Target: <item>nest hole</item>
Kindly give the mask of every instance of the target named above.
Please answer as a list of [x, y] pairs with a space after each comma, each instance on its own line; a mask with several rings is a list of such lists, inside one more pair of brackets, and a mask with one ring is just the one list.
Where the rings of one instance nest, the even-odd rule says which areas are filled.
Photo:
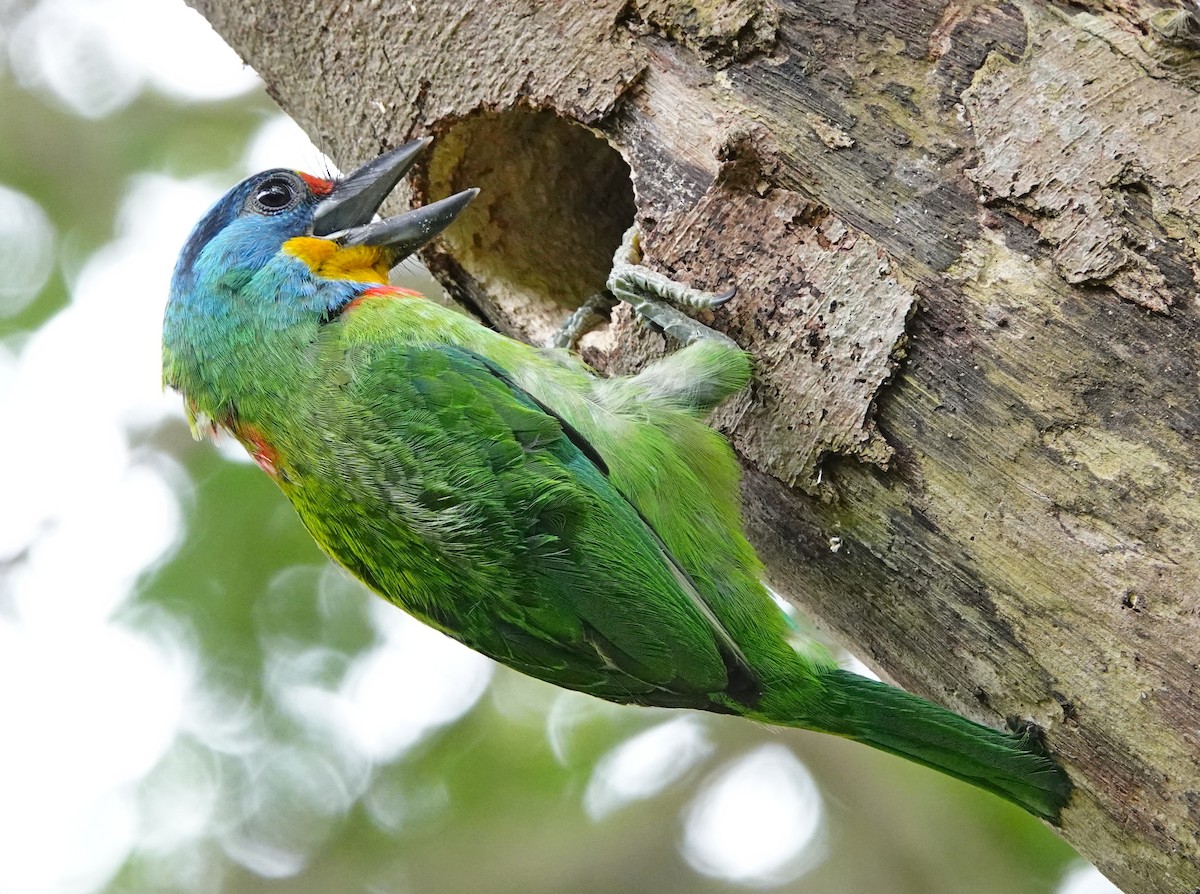
[[557, 330], [567, 315], [604, 286], [615, 251], [636, 213], [629, 166], [609, 143], [586, 128], [549, 112], [515, 109], [497, 113], [481, 113], [459, 120], [435, 141], [429, 161], [425, 194], [435, 198], [473, 186], [481, 188], [479, 196], [441, 239], [451, 259], [452, 278], [489, 318], [515, 322], [525, 337], [538, 343]]

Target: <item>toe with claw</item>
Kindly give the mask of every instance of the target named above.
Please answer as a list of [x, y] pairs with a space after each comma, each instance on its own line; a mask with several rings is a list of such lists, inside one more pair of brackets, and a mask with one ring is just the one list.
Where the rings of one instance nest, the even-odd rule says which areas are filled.
[[735, 295], [736, 286], [720, 293], [697, 290], [641, 265], [640, 230], [635, 224], [626, 231], [621, 246], [617, 249], [606, 285], [607, 292], [593, 296], [568, 318], [551, 344], [556, 347], [572, 347], [577, 339], [590, 327], [592, 317], [612, 308], [615, 299], [629, 303], [635, 311], [668, 334], [686, 344], [702, 339], [710, 339], [734, 345], [731, 339], [683, 313], [678, 307], [709, 309], [721, 306]]

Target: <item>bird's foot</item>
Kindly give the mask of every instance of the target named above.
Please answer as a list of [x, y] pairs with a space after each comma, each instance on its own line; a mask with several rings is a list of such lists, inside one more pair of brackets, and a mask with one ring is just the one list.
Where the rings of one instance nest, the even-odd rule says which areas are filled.
[[590, 328], [592, 316], [601, 314], [618, 300], [629, 303], [637, 313], [668, 334], [686, 344], [702, 339], [710, 339], [736, 346], [728, 337], [684, 314], [678, 307], [709, 309], [722, 305], [735, 295], [735, 287], [721, 293], [703, 291], [688, 286], [641, 265], [640, 232], [636, 225], [629, 228], [614, 256], [612, 268], [606, 283], [607, 292], [593, 296], [567, 319], [551, 343], [556, 347], [572, 347], [579, 337]]
[[577, 309], [566, 318], [558, 330], [548, 343], [548, 347], [572, 349], [582, 335], [593, 327], [598, 320], [609, 315], [617, 300], [607, 292], [601, 292], [591, 296]]

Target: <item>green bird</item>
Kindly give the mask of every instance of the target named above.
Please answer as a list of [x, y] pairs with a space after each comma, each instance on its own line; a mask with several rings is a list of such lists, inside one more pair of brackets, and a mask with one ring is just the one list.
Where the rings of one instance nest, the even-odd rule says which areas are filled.
[[325, 552], [385, 599], [477, 651], [531, 676], [615, 702], [706, 710], [843, 736], [924, 764], [999, 795], [1056, 824], [1073, 788], [1066, 774], [1032, 739], [987, 728], [898, 689], [842, 670], [817, 646], [793, 647], [790, 623], [760, 581], [762, 566], [741, 530], [738, 465], [726, 441], [702, 421], [717, 404], [749, 383], [749, 357], [727, 340], [701, 338], [632, 377], [600, 378], [566, 351], [541, 349], [516, 341], [415, 293], [387, 285], [387, 271], [451, 223], [477, 192], [473, 189], [384, 221], [370, 222], [380, 204], [428, 143], [419, 139], [334, 182], [279, 168], [250, 177], [229, 191], [196, 226], [177, 261], [164, 321], [164, 381], [183, 394], [194, 432], [231, 432], [282, 490]]

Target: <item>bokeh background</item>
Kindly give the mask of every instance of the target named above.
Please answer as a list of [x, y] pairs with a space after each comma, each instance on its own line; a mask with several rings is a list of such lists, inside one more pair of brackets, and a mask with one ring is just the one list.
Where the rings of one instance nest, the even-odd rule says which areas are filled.
[[374, 598], [321, 556], [271, 482], [234, 445], [193, 442], [175, 396], [160, 393], [159, 326], [173, 261], [191, 226], [224, 190], [250, 172], [283, 164], [322, 173], [331, 167], [199, 16], [175, 0], [0, 0], [0, 894], [63, 892], [719, 892], [742, 891], [1021, 894], [1105, 894], [1116, 890], [1036, 821], [998, 799], [867, 748], [803, 732], [771, 730], [731, 718], [614, 706], [538, 683], [493, 665]]

